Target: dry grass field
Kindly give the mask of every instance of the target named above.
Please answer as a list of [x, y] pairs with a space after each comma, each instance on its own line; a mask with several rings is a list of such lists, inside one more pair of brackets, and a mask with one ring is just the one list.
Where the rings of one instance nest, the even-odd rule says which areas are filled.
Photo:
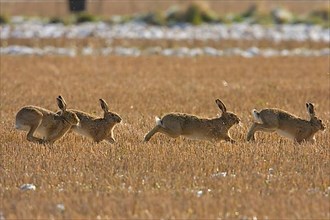
[[[209, 57], [188, 58], [162, 57], [17, 57], [1, 56], [0, 65], [1, 82], [0, 171], [0, 189], [1, 201], [0, 214], [7, 219], [51, 219], [56, 218], [129, 219], [206, 219], [330, 219], [330, 207], [330, 131], [316, 133], [317, 143], [297, 145], [274, 134], [257, 133], [257, 143], [247, 143], [244, 138], [252, 120], [250, 113], [252, 108], [275, 107], [282, 108], [304, 118], [308, 117], [305, 107], [305, 101], [316, 103], [316, 112], [329, 129], [330, 123], [329, 57], [313, 58], [294, 57], [245, 59], [238, 57], [217, 58]], [[115, 129], [116, 144], [101, 143], [97, 144], [86, 138], [70, 133], [50, 147], [31, 143], [26, 140], [26, 133], [14, 130], [15, 113], [24, 105], [37, 105], [53, 110], [57, 109], [55, 97], [60, 94], [64, 96], [69, 107], [101, 115], [98, 99], [103, 98], [108, 102], [111, 109], [122, 116], [124, 122]], [[244, 126], [234, 126], [231, 131], [232, 137], [237, 140], [236, 144], [193, 141], [184, 138], [172, 139], [158, 133], [147, 143], [142, 142], [144, 134], [154, 126], [154, 117], [171, 111], [191, 113], [206, 117], [214, 117], [220, 112], [213, 100], [221, 98], [229, 110], [239, 114]], [[22, 191], [18, 188], [25, 183], [33, 183], [36, 187], [36, 191]]]

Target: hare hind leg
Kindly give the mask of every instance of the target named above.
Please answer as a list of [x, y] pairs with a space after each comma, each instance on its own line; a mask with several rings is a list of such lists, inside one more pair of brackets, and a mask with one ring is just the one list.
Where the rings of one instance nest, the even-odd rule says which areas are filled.
[[42, 120], [40, 118], [40, 121], [37, 121], [30, 126], [30, 129], [27, 134], [27, 140], [31, 142], [42, 144], [44, 141], [42, 139], [38, 138], [33, 135], [34, 133], [37, 129], [41, 123]]
[[42, 113], [36, 110], [32, 110], [26, 111], [24, 112], [23, 110], [19, 112], [16, 117], [16, 126], [15, 124], [16, 129], [21, 130], [28, 131], [27, 136], [27, 140], [31, 142], [39, 143], [43, 143], [43, 140], [34, 136], [34, 134], [42, 122]]
[[169, 128], [160, 127], [159, 132], [160, 132], [172, 138], [176, 138], [180, 136], [181, 134], [181, 130], [176, 128], [168, 129]]
[[145, 135], [144, 140], [146, 142], [150, 140], [152, 136], [158, 132], [159, 132], [159, 131], [161, 127], [160, 125], [156, 125], [154, 128]]
[[247, 141], [251, 141], [249, 140], [255, 141], [255, 139], [254, 135], [256, 127], [256, 123], [253, 123], [248, 132], [247, 137]]
[[180, 136], [181, 132], [179, 131], [178, 131], [171, 129], [165, 128], [159, 125], [157, 125], [145, 136], [144, 140], [145, 142], [149, 141], [152, 136], [158, 132], [162, 133], [169, 136], [173, 138], [176, 138]]
[[248, 132], [247, 137], [247, 141], [255, 141], [255, 137], [254, 136], [255, 132], [260, 131], [268, 132], [272, 132], [276, 130], [271, 126], [270, 125], [257, 123], [255, 123], [257, 122], [253, 123]]

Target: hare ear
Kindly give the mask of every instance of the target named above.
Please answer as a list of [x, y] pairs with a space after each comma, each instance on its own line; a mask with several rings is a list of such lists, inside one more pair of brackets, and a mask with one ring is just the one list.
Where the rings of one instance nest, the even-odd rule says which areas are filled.
[[314, 105], [311, 103], [306, 103], [306, 105], [308, 112], [311, 117], [315, 116]]
[[226, 112], [226, 108], [224, 104], [220, 99], [216, 99], [216, 103], [222, 112], [225, 113]]
[[63, 97], [62, 96], [58, 96], [57, 99], [57, 103], [58, 107], [62, 110], [62, 112], [66, 111], [66, 107], [67, 105]]
[[101, 107], [102, 108], [104, 112], [108, 112], [109, 108], [108, 109], [108, 105], [103, 99], [99, 99]]

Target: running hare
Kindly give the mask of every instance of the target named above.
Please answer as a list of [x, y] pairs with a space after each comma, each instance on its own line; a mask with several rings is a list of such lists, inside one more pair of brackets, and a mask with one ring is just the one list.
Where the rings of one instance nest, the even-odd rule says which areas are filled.
[[70, 110], [76, 113], [76, 114], [80, 120], [80, 126], [73, 126], [72, 129], [75, 132], [82, 135], [93, 139], [97, 143], [105, 140], [111, 143], [115, 143], [113, 132], [114, 128], [116, 124], [121, 122], [122, 118], [117, 114], [109, 111], [108, 105], [103, 99], [99, 99], [100, 105], [104, 112], [103, 118], [97, 117], [81, 111], [75, 110]]
[[240, 120], [236, 114], [229, 112], [227, 112], [224, 104], [217, 98], [216, 103], [222, 112], [221, 117], [214, 118], [210, 119], [205, 118], [201, 118], [197, 116], [180, 113], [171, 113], [166, 115], [161, 118], [156, 117], [156, 126], [145, 136], [144, 141], [149, 141], [154, 134], [158, 132], [165, 134], [173, 138], [175, 138], [181, 135], [190, 139], [194, 139], [214, 141], [218, 141], [223, 140], [233, 142], [235, 142], [230, 136], [228, 132], [231, 127], [235, 124], [239, 124]]
[[[75, 113], [66, 109], [67, 104], [63, 98], [60, 95], [57, 99], [57, 105], [61, 110], [59, 114], [37, 106], [27, 106], [20, 109], [16, 116], [16, 129], [21, 130], [28, 131], [27, 138], [28, 141], [40, 143], [52, 143], [59, 139], [67, 133], [70, 129], [72, 125], [79, 125], [79, 119]], [[35, 137], [34, 134], [35, 132], [44, 138], [43, 139]]]
[[256, 109], [252, 110], [252, 114], [255, 119], [255, 121], [249, 130], [247, 137], [247, 141], [255, 140], [254, 134], [256, 131], [275, 132], [281, 135], [291, 139], [298, 143], [305, 141], [309, 141], [314, 142], [315, 140], [314, 136], [317, 131], [321, 130], [325, 130], [325, 127], [321, 120], [316, 117], [315, 114], [314, 107], [312, 103], [306, 103], [306, 107], [310, 117], [309, 121], [299, 118], [294, 115], [279, 109], [264, 109], [259, 112]]

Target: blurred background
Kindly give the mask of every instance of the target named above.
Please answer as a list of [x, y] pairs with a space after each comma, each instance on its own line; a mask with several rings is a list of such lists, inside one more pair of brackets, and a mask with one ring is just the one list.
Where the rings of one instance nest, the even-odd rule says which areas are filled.
[[168, 55], [191, 56], [207, 55], [218, 56], [229, 55], [254, 56], [258, 55], [267, 56], [289, 55], [318, 56], [329, 55], [330, 34], [329, 29], [330, 5], [329, 1], [302, 1], [298, 0], [284, 1], [189, 1], [170, 0], [166, 1], [136, 0], [51, 0], [47, 1], [31, 0], [0, 0], [0, 54], [60, 54], [67, 55], [106, 55], [110, 54], [123, 55]]
[[[138, 13], [142, 13], [161, 10], [162, 11], [167, 9], [174, 5], [185, 7], [198, 1], [188, 0], [183, 1], [179, 0], [128, 0], [74, 0], [72, 1], [78, 5], [84, 4], [87, 12], [93, 14], [101, 16], [126, 15]], [[233, 13], [239, 13], [256, 4], [261, 11], [268, 11], [276, 7], [283, 7], [295, 13], [301, 14], [329, 7], [329, 1], [319, 1], [321, 0], [305, 1], [300, 0], [280, 1], [260, 0], [252, 1], [223, 1], [199, 1], [199, 3], [203, 2], [207, 4], [216, 12], [220, 14]], [[0, 10], [2, 14], [8, 15], [43, 16], [47, 17], [52, 16], [65, 16], [70, 13], [69, 6], [69, 0], [49, 0], [45, 1], [41, 0], [0, 0], [1, 7]]]

